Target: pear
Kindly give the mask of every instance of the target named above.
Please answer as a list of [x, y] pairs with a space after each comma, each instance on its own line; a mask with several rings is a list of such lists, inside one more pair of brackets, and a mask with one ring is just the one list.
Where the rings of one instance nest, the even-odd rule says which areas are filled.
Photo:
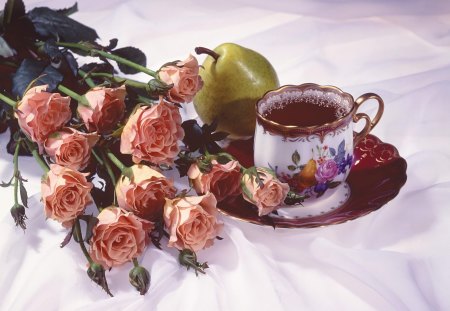
[[315, 160], [311, 159], [310, 159], [305, 166], [301, 171], [298, 176], [298, 184], [301, 189], [305, 189], [314, 186], [317, 182], [316, 177], [315, 179], [315, 174], [317, 170], [317, 166]]
[[255, 104], [267, 91], [279, 88], [279, 80], [273, 67], [265, 57], [255, 51], [233, 43], [224, 43], [215, 48], [214, 51], [200, 47], [196, 49], [197, 54], [208, 54], [200, 69], [200, 75], [204, 83], [202, 88], [196, 95], [193, 100], [196, 111], [202, 121], [209, 124], [216, 120], [218, 124], [217, 130], [229, 133], [232, 139], [246, 138], [252, 136], [255, 130], [256, 115]]

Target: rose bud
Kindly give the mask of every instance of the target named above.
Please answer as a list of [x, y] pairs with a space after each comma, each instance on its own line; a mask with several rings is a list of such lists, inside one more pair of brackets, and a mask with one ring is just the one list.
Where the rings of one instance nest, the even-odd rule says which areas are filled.
[[178, 141], [182, 139], [184, 135], [184, 131], [181, 126], [182, 120], [178, 108], [171, 104], [165, 101], [161, 98], [159, 103], [153, 107], [143, 106], [138, 108], [130, 117], [125, 126], [121, 135], [121, 140], [120, 151], [124, 154], [131, 154], [134, 163], [138, 163], [144, 160], [158, 165], [163, 164], [171, 165], [174, 158], [178, 155], [179, 151]]
[[102, 210], [98, 216], [99, 222], [93, 229], [93, 234], [90, 245], [91, 245], [90, 254], [94, 261], [108, 268], [120, 265], [131, 260], [139, 255], [143, 252], [149, 241], [148, 233], [154, 228], [153, 223], [138, 217], [134, 214], [117, 207], [112, 206]]
[[269, 169], [256, 167], [256, 173], [244, 173], [242, 178], [243, 196], [244, 199], [249, 202], [256, 205], [258, 209], [258, 215], [261, 216], [266, 215], [275, 210], [283, 203], [289, 191], [289, 186], [287, 183], [283, 183], [278, 180]]
[[16, 115], [19, 125], [22, 130], [32, 141], [37, 143], [39, 148], [39, 153], [43, 153], [43, 144], [45, 140], [50, 134], [63, 127], [71, 118], [70, 101], [70, 97], [64, 97], [57, 93], [44, 92], [48, 86], [46, 85], [32, 87], [27, 91], [18, 105]]
[[41, 193], [46, 217], [53, 219], [61, 223], [66, 228], [72, 227], [73, 223], [77, 216], [83, 213], [87, 205], [92, 202], [90, 192], [93, 186], [86, 178], [86, 174], [55, 164], [51, 164], [49, 172], [42, 178], [41, 185]]
[[217, 201], [212, 193], [207, 193], [206, 195], [177, 198], [173, 200], [167, 199], [164, 208], [164, 222], [169, 231], [170, 236], [168, 246], [177, 248], [178, 250], [189, 249], [194, 252], [211, 246], [222, 228], [223, 224], [217, 220], [217, 210], [216, 205]]
[[83, 170], [89, 163], [92, 147], [97, 143], [99, 136], [94, 133], [84, 133], [71, 128], [65, 128], [50, 135], [45, 142], [44, 147], [46, 152], [53, 160], [56, 164], [76, 170]]
[[133, 212], [138, 216], [147, 220], [155, 222], [162, 217], [163, 212], [163, 208], [165, 204], [165, 198], [172, 198], [176, 195], [176, 190], [172, 182], [163, 175], [147, 166], [143, 165], [131, 165], [132, 179], [123, 177], [118, 180], [116, 187], [116, 192], [118, 204], [120, 207]]
[[210, 172], [202, 172], [197, 163], [191, 164], [187, 174], [197, 194], [204, 194], [211, 191], [219, 202], [228, 197], [236, 196], [241, 193], [240, 181], [242, 176], [240, 170], [240, 165], [238, 161], [232, 160], [224, 164], [220, 164], [216, 159], [211, 161], [212, 166]]
[[90, 279], [103, 288], [109, 296], [113, 297], [113, 296], [109, 289], [106, 278], [104, 268], [99, 264], [95, 263], [91, 263], [88, 268], [87, 273]]
[[125, 104], [124, 100], [126, 95], [125, 85], [117, 88], [96, 87], [87, 92], [85, 96], [90, 106], [78, 105], [78, 112], [83, 121], [90, 132], [96, 131], [101, 134], [102, 134], [112, 131], [122, 119], [125, 111]]
[[24, 206], [19, 204], [15, 204], [11, 209], [10, 212], [15, 222], [16, 226], [20, 226], [24, 231], [26, 228], [25, 219], [27, 219]]
[[159, 72], [159, 78], [168, 85], [173, 84], [173, 86], [169, 91], [167, 95], [169, 100], [176, 103], [186, 103], [191, 102], [196, 93], [199, 91], [203, 84], [200, 76], [199, 75], [199, 67], [197, 59], [194, 56], [190, 55], [186, 60], [176, 62], [176, 65], [168, 65], [161, 68]]
[[150, 275], [149, 273], [144, 267], [140, 266], [135, 266], [129, 273], [129, 280], [132, 286], [134, 286], [140, 293], [140, 295], [145, 295], [147, 292], [150, 286]]

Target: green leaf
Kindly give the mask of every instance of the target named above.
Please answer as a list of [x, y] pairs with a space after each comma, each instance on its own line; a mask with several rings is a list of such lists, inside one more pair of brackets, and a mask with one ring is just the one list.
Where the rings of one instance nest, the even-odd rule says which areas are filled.
[[[100, 220], [96, 217], [91, 215], [82, 215], [78, 217], [80, 218], [78, 219], [85, 221], [87, 225], [86, 228], [86, 232], [83, 240], [88, 242], [91, 238], [93, 234], [93, 229], [97, 224], [99, 221]], [[73, 236], [76, 237], [76, 235]]]
[[62, 13], [46, 7], [37, 7], [26, 13], [33, 24], [38, 34], [46, 38], [53, 38], [57, 40], [76, 43], [82, 41], [94, 42], [98, 37], [98, 36], [95, 30], [84, 25], [76, 21]]
[[[241, 179], [241, 188], [244, 195], [254, 203], [255, 203], [254, 198], [253, 200], [253, 196], [252, 194], [246, 186], [244, 181], [245, 180]], [[250, 178], [252, 178], [251, 176]]]
[[294, 165], [289, 165], [288, 168], [290, 171], [294, 171], [298, 168]]
[[3, 182], [3, 180], [0, 184], [0, 188], [1, 187], [5, 188], [11, 186], [12, 184], [12, 180], [14, 179], [14, 175], [10, 180], [9, 182]]
[[13, 96], [21, 98], [23, 94], [33, 80], [37, 80], [34, 85], [48, 85], [47, 91], [50, 92], [54, 91], [57, 87], [63, 80], [63, 75], [51, 66], [49, 66], [44, 62], [37, 61], [32, 59], [24, 59], [19, 67], [13, 76], [12, 80], [13, 84], [12, 90]]
[[[117, 49], [112, 51], [111, 53], [131, 61], [145, 67], [146, 65], [146, 57], [144, 53], [140, 50], [137, 48], [133, 47], [129, 46], [131, 47], [126, 47]], [[118, 66], [121, 71], [126, 74], [135, 74], [141, 72], [138, 70], [130, 67], [121, 63], [118, 63]]]
[[292, 155], [292, 162], [296, 164], [297, 165], [299, 164], [300, 160], [300, 155], [296, 149], [295, 151]]
[[77, 12], [78, 12], [78, 5], [76, 1], [71, 7], [66, 8], [57, 10], [56, 12], [57, 12], [64, 15], [68, 16]]
[[23, 205], [28, 208], [28, 197], [26, 189], [24, 186], [23, 180], [20, 177], [19, 179], [20, 192], [21, 200]]

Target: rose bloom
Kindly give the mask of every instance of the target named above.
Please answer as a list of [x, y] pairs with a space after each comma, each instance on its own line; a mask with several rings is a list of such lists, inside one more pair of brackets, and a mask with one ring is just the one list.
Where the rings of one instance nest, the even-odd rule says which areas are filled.
[[323, 162], [322, 162], [317, 169], [315, 176], [316, 179], [319, 183], [324, 182], [331, 180], [338, 174], [339, 168], [335, 161], [333, 160], [327, 160]]
[[71, 116], [70, 103], [70, 97], [63, 97], [58, 93], [53, 93], [45, 92], [48, 86], [46, 85], [32, 87], [27, 91], [18, 105], [16, 116], [20, 127], [25, 134], [34, 142], [38, 144], [40, 153], [43, 153], [43, 144], [45, 140], [50, 134], [59, 129], [70, 120]]
[[148, 234], [154, 227], [153, 223], [146, 220], [141, 219], [132, 213], [117, 207], [112, 206], [102, 210], [97, 217], [99, 220], [98, 224], [93, 228], [93, 235], [90, 244], [91, 245], [90, 254], [93, 260], [97, 263], [109, 268], [123, 264], [142, 254], [146, 246], [149, 242]]
[[147, 166], [143, 165], [133, 165], [131, 168], [133, 175], [132, 179], [125, 177], [120, 178], [116, 186], [116, 192], [118, 204], [120, 207], [133, 212], [140, 217], [152, 221], [160, 219], [163, 213], [163, 208], [165, 204], [165, 198], [172, 198], [176, 195], [176, 190], [172, 182], [163, 175]]
[[87, 205], [92, 202], [90, 191], [94, 185], [86, 180], [85, 174], [79, 172], [56, 164], [50, 164], [50, 170], [43, 178], [41, 184], [41, 190], [42, 200], [44, 204], [44, 211], [47, 218], [53, 219], [61, 223], [66, 228], [70, 228], [77, 216], [83, 213]]
[[121, 135], [121, 140], [120, 151], [124, 154], [131, 154], [134, 163], [138, 163], [144, 160], [156, 164], [172, 164], [174, 158], [178, 155], [179, 151], [178, 141], [184, 137], [184, 131], [181, 126], [182, 120], [178, 108], [172, 104], [168, 103], [161, 98], [159, 103], [153, 107], [143, 106], [138, 108], [133, 115], [131, 115], [125, 126]]
[[259, 216], [267, 215], [268, 214], [279, 207], [279, 205], [283, 203], [289, 191], [289, 184], [281, 182], [275, 177], [265, 168], [256, 168], [264, 187], [260, 187], [255, 177], [246, 174], [242, 177], [242, 181], [251, 196], [249, 198], [245, 192], [243, 192], [243, 196], [245, 200], [257, 206]]
[[189, 249], [194, 252], [211, 246], [222, 228], [223, 224], [217, 220], [217, 211], [216, 204], [217, 202], [212, 192], [202, 196], [194, 196], [179, 198], [173, 200], [167, 199], [164, 208], [164, 222], [169, 231], [170, 236], [168, 246], [177, 248], [178, 250]]
[[159, 72], [159, 76], [162, 81], [168, 84], [173, 84], [173, 87], [169, 90], [168, 95], [169, 100], [178, 103], [190, 103], [195, 95], [202, 86], [202, 81], [199, 75], [199, 67], [197, 59], [190, 54], [189, 57], [184, 61], [177, 62], [176, 65], [171, 65], [162, 67]]
[[125, 105], [124, 101], [126, 94], [125, 86], [117, 88], [96, 87], [87, 92], [85, 95], [90, 107], [84, 106], [80, 104], [78, 106], [78, 112], [89, 132], [96, 131], [100, 133], [105, 133], [111, 131], [116, 127], [123, 117], [125, 109]]
[[83, 170], [89, 162], [92, 147], [96, 144], [99, 138], [98, 134], [91, 133], [85, 134], [87, 133], [80, 132], [72, 128], [65, 128], [50, 135], [45, 142], [44, 147], [47, 154], [53, 159], [56, 164], [76, 170]]
[[211, 160], [212, 168], [210, 172], [202, 173], [196, 163], [192, 164], [189, 169], [187, 175], [192, 181], [193, 186], [197, 194], [204, 194], [210, 191], [214, 194], [218, 202], [219, 202], [230, 196], [236, 196], [241, 193], [240, 180], [241, 180], [240, 165], [238, 161], [232, 160], [225, 164], [218, 163], [217, 160]]

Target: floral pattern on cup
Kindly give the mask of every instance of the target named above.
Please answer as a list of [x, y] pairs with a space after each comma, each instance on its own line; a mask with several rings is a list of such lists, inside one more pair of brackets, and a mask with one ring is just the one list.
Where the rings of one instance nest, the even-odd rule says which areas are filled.
[[291, 157], [292, 163], [286, 167], [290, 173], [283, 172], [279, 173], [277, 167], [274, 168], [268, 164], [276, 173], [280, 180], [289, 184], [291, 191], [311, 197], [319, 197], [323, 195], [327, 189], [335, 188], [341, 184], [342, 180], [338, 175], [345, 174], [352, 167], [353, 161], [353, 155], [345, 151], [345, 140], [342, 140], [336, 149], [327, 145], [316, 145], [312, 153], [318, 156], [310, 159], [305, 164], [301, 164], [300, 155], [296, 149]]

